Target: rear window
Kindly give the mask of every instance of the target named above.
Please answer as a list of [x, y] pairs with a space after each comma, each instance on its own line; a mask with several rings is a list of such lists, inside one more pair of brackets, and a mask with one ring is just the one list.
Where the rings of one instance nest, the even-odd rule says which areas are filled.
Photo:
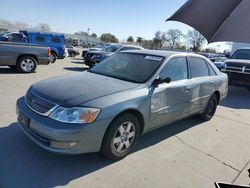
[[60, 38], [53, 37], [51, 40], [53, 43], [60, 43]]
[[194, 58], [190, 57], [192, 58], [188, 58], [189, 64], [190, 65], [191, 77], [194, 78], [209, 76], [209, 70], [207, 64], [203, 59], [199, 58]]
[[37, 40], [35, 41], [41, 43], [45, 42], [45, 38], [41, 36], [36, 36], [35, 40]]

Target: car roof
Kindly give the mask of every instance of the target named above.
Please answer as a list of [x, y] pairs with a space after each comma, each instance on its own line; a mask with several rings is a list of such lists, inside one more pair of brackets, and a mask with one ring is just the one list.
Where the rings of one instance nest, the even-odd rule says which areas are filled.
[[126, 53], [126, 52], [138, 54], [142, 54], [149, 55], [158, 56], [167, 57], [177, 54], [184, 54], [183, 52], [173, 51], [157, 50], [125, 50], [127, 51], [123, 51], [119, 53]]

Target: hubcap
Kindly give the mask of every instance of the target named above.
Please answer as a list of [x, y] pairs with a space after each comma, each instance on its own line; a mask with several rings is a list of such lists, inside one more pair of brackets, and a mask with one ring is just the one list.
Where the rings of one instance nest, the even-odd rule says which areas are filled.
[[34, 67], [34, 62], [30, 59], [24, 59], [21, 63], [21, 67], [23, 71], [27, 72], [31, 71]]
[[123, 153], [127, 151], [130, 148], [134, 141], [135, 135], [135, 127], [133, 123], [129, 121], [124, 123], [123, 123], [117, 130], [114, 136], [113, 142], [113, 146], [114, 150], [118, 153]]
[[214, 100], [211, 100], [211, 101], [208, 107], [208, 115], [210, 116], [214, 115], [215, 111], [215, 109], [216, 105]]

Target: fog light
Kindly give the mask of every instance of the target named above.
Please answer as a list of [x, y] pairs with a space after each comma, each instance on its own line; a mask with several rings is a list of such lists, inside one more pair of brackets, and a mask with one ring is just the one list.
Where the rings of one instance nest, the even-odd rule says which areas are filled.
[[74, 146], [78, 143], [74, 142], [60, 142], [52, 141], [51, 140], [50, 147], [54, 148], [63, 149], [75, 147]]

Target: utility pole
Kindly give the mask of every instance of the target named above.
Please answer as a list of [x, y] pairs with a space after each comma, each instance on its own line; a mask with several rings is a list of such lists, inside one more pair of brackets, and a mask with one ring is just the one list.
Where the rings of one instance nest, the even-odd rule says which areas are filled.
[[87, 44], [89, 47], [89, 34], [90, 28], [88, 28], [87, 31]]

